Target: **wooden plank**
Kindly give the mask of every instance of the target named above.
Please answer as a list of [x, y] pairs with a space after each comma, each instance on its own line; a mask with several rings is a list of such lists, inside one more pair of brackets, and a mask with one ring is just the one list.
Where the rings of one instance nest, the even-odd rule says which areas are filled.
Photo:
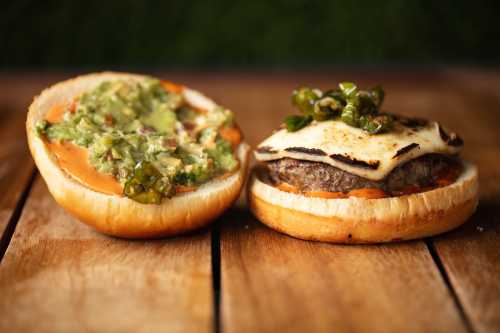
[[210, 235], [206, 230], [189, 236], [153, 241], [131, 241], [112, 238], [99, 234], [74, 220], [57, 205], [49, 194], [44, 183], [38, 178], [30, 195], [12, 240], [0, 268], [0, 332], [94, 332], [98, 331], [115, 332], [206, 332], [211, 331], [213, 321], [210, 248]]
[[24, 75], [0, 73], [0, 142], [3, 142], [0, 146], [0, 186], [4, 191], [0, 198], [0, 258], [1, 258], [9, 242], [17, 217], [16, 215], [20, 213], [22, 202], [19, 202], [35, 168], [27, 147], [25, 129], [25, 124], [27, 109], [34, 95], [38, 94], [46, 84], [55, 79], [45, 75]]
[[222, 322], [224, 332], [424, 332], [465, 332], [463, 323], [424, 243], [416, 242], [377, 246], [343, 246], [297, 240], [272, 231], [257, 223], [243, 211], [228, 217], [221, 234]]
[[468, 157], [478, 164], [480, 172], [480, 203], [477, 211], [469, 223], [454, 232], [435, 238], [434, 245], [446, 272], [455, 291], [474, 330], [478, 332], [500, 332], [500, 217], [498, 213], [500, 209], [500, 171], [498, 167], [500, 160], [500, 134], [498, 130], [498, 119], [500, 115], [500, 95], [495, 87], [500, 86], [500, 75], [496, 73], [480, 73], [473, 71], [462, 71], [458, 73], [450, 73], [457, 93], [456, 98], [461, 107], [472, 111], [466, 121], [474, 124], [470, 129], [470, 136], [475, 137], [475, 142], [468, 152]]
[[3, 142], [0, 146], [0, 187], [3, 193], [0, 197], [0, 260], [5, 249], [8, 244], [11, 232], [6, 232], [10, 221], [12, 230], [15, 220], [16, 208], [29, 181], [34, 171], [34, 166], [28, 151], [25, 138], [24, 125], [25, 118], [23, 112], [14, 112], [6, 108], [0, 111], [0, 142]]
[[[469, 223], [456, 231], [438, 238], [434, 243], [444, 267], [469, 319], [474, 330], [478, 332], [500, 332], [500, 221], [498, 213], [500, 206], [500, 197], [495, 200], [481, 200], [480, 207]], [[500, 150], [496, 153], [500, 154]]]

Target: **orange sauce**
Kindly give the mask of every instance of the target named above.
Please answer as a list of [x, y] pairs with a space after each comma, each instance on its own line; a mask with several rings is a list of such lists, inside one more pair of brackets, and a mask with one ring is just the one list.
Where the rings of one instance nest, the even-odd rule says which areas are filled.
[[299, 192], [298, 188], [296, 188], [296, 187], [286, 183], [280, 183], [277, 187], [279, 190], [292, 193], [298, 194]]
[[[317, 197], [330, 199], [356, 197], [370, 199], [386, 198], [390, 196], [384, 190], [373, 188], [365, 188], [352, 190], [347, 193], [339, 192], [314, 191], [308, 192], [302, 192], [296, 187], [292, 185], [284, 183], [275, 186], [279, 189], [283, 191], [297, 194], [301, 194], [307, 197]], [[395, 192], [395, 196], [403, 195], [407, 195], [424, 192], [435, 189], [435, 188], [447, 186], [455, 182], [462, 171], [461, 166], [453, 166], [443, 170], [439, 175], [433, 186], [420, 187], [416, 186], [409, 186], [399, 191]]]
[[[87, 187], [99, 192], [107, 194], [114, 194], [121, 195], [123, 191], [121, 184], [113, 177], [99, 172], [88, 162], [88, 153], [87, 149], [68, 142], [46, 142], [47, 146], [56, 157], [60, 168]], [[56, 123], [62, 121], [63, 114], [68, 110], [66, 104], [60, 104], [54, 106], [47, 114], [45, 118], [49, 123]], [[69, 103], [69, 111], [74, 112], [76, 105], [75, 100]]]
[[53, 123], [61, 122], [63, 120], [63, 116], [66, 110], [66, 105], [64, 104], [58, 104], [60, 105], [55, 105], [47, 114], [45, 118], [48, 122]]
[[310, 191], [304, 193], [304, 196], [309, 197], [313, 197], [329, 199], [335, 199], [346, 198], [349, 196], [342, 192], [337, 192], [317, 191]]
[[398, 196], [399, 195], [406, 195], [413, 194], [425, 191], [426, 190], [425, 188], [423, 189], [417, 186], [408, 186], [402, 189], [403, 190], [397, 191]]
[[436, 185], [437, 183], [438, 187], [442, 187], [447, 186], [454, 182], [454, 181], [451, 180], [447, 178], [440, 178], [436, 180]]
[[170, 92], [176, 93], [180, 93], [184, 90], [184, 86], [172, 83], [172, 82], [164, 80], [161, 80], [161, 84], [164, 89]]
[[51, 110], [46, 114], [45, 120], [46, 120], [51, 123], [55, 123], [63, 121], [63, 116], [66, 111], [70, 111], [70, 112], [74, 113], [76, 109], [76, 102], [77, 101], [73, 100], [72, 101], [66, 104], [64, 104], [64, 103], [53, 106]]
[[459, 175], [462, 170], [462, 168], [458, 167], [451, 167], [444, 170], [443, 170], [436, 181], [436, 184], [440, 187], [447, 186], [455, 182]]
[[192, 186], [178, 185], [175, 188], [176, 193], [182, 193], [191, 192], [197, 190], [197, 187]]
[[292, 185], [285, 183], [281, 183], [275, 187], [279, 188], [277, 189], [290, 193], [301, 194], [307, 197], [313, 197], [329, 199], [339, 199], [351, 197], [356, 197], [369, 199], [384, 198], [389, 197], [384, 191], [377, 189], [373, 189], [369, 188], [353, 190], [347, 193], [339, 192], [318, 191], [314, 191], [300, 192], [298, 188]]
[[363, 189], [358, 189], [352, 190], [346, 194], [349, 197], [356, 197], [368, 199], [373, 199], [386, 198], [387, 194], [382, 190], [374, 188], [361, 188]]
[[88, 150], [68, 142], [56, 143], [58, 142], [48, 143], [47, 141], [47, 145], [57, 159], [60, 167], [66, 172], [72, 176], [82, 184], [96, 191], [108, 194], [112, 194], [121, 195], [123, 191], [121, 184], [113, 177], [99, 172], [88, 162]]
[[231, 143], [231, 145], [233, 149], [239, 145], [242, 139], [242, 135], [240, 130], [236, 125], [232, 127], [221, 127], [219, 130], [219, 134], [222, 138]]

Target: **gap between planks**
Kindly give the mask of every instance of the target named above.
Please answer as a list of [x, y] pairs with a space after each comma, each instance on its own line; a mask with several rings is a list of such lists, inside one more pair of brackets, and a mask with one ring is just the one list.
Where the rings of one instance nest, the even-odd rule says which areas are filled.
[[458, 296], [453, 285], [450, 280], [450, 278], [434, 245], [433, 240], [427, 237], [424, 241], [431, 256], [434, 262], [442, 277], [444, 283], [449, 291], [449, 292], [457, 310], [463, 322], [467, 332], [472, 333], [474, 332], [470, 319], [466, 313], [465, 309]]
[[21, 194], [11, 215], [3, 234], [1, 235], [0, 242], [0, 264], [10, 243], [11, 239], [21, 215], [23, 209], [32, 187], [37, 174], [37, 168], [33, 167], [31, 174]]
[[212, 278], [213, 300], [213, 315], [214, 313], [213, 324], [214, 324], [213, 329], [214, 333], [221, 333], [220, 303], [221, 299], [221, 268], [220, 227], [220, 222], [218, 221], [212, 226], [211, 237], [211, 248]]

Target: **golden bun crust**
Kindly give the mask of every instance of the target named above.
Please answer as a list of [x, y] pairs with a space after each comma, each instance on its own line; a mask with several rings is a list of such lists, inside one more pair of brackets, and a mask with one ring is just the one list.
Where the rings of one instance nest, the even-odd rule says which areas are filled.
[[[142, 204], [125, 197], [100, 193], [85, 187], [59, 168], [57, 162], [42, 140], [35, 135], [33, 130], [37, 121], [43, 119], [47, 112], [55, 105], [62, 103], [84, 91], [92, 88], [105, 80], [125, 78], [142, 79], [141, 75], [107, 72], [82, 76], [59, 83], [45, 90], [34, 100], [29, 109], [26, 125], [29, 146], [35, 162], [51, 193], [57, 202], [69, 212], [83, 222], [106, 234], [126, 238], [149, 238], [175, 235], [193, 230], [205, 226], [229, 208], [238, 197], [244, 182], [248, 162], [249, 146], [242, 142], [237, 148], [237, 156], [240, 162], [240, 167], [237, 172], [223, 179], [216, 179], [201, 186], [196, 191], [179, 194], [170, 199], [165, 200], [159, 205]], [[209, 108], [213, 107], [213, 102], [194, 90], [188, 90], [188, 100], [192, 98], [197, 106]]]
[[378, 243], [413, 239], [435, 235], [452, 229], [464, 223], [476, 209], [478, 202], [478, 175], [477, 168], [471, 164], [464, 162], [464, 170], [460, 177], [451, 185], [416, 194], [380, 199], [364, 199], [360, 198], [334, 199], [313, 198], [282, 191], [262, 181], [254, 169], [248, 186], [250, 210], [259, 220], [271, 228], [294, 237], [302, 239], [339, 243]]

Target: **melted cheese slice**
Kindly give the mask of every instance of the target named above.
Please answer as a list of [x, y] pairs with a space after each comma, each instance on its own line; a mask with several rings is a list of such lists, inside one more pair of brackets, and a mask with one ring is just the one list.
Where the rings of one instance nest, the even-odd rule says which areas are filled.
[[257, 160], [262, 161], [274, 160], [286, 157], [304, 160], [322, 162], [367, 179], [380, 180], [386, 177], [395, 167], [410, 160], [429, 153], [450, 154], [457, 154], [461, 148], [447, 144], [440, 135], [439, 124], [431, 121], [427, 126], [416, 129], [407, 127], [397, 122], [391, 132], [382, 134], [372, 135], [358, 128], [352, 127], [340, 121], [330, 120], [331, 121], [314, 122], [310, 125], [296, 132], [289, 132], [285, 129], [279, 130], [260, 144], [255, 153]]

